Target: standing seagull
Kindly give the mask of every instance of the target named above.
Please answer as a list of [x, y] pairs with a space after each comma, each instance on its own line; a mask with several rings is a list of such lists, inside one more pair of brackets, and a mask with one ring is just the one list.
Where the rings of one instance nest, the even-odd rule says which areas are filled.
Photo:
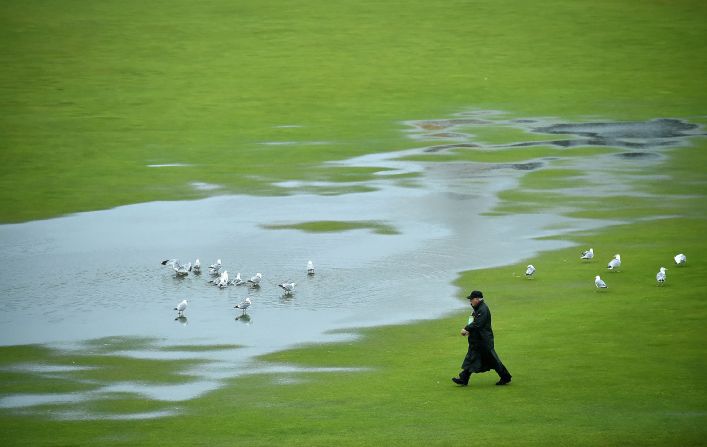
[[173, 309], [178, 311], [178, 316], [183, 316], [183, 315], [188, 303], [186, 299], [183, 300]]
[[238, 304], [233, 307], [236, 308], [237, 308], [242, 310], [242, 314], [245, 314], [247, 309], [250, 307], [251, 303], [250, 299], [248, 298], [245, 299], [245, 300]]
[[535, 272], [536, 268], [531, 264], [529, 266], [528, 264], [525, 274], [526, 278], [531, 278]]
[[619, 254], [616, 254], [612, 260], [608, 263], [608, 269], [615, 271], [616, 270], [620, 267], [621, 263], [621, 258]]
[[314, 275], [315, 273], [313, 263], [310, 259], [307, 264], [307, 274], [310, 275]]
[[681, 253], [677, 255], [674, 258], [676, 265], [682, 265], [686, 264], [686, 255], [685, 255]]
[[222, 266], [221, 259], [218, 259], [216, 263], [209, 266], [209, 273], [213, 276], [217, 276], [221, 274], [220, 270]]
[[656, 275], [656, 279], [659, 285], [661, 285], [665, 283], [666, 277], [666, 268], [664, 267], [660, 267], [659, 271]]
[[262, 274], [261, 273], [257, 273], [246, 282], [252, 287], [259, 287], [260, 282], [262, 278]]
[[590, 250], [584, 251], [582, 252], [580, 260], [581, 259], [585, 260], [589, 260], [593, 259], [594, 255], [593, 248], [588, 249]]
[[595, 278], [595, 286], [599, 289], [604, 289], [608, 288], [608, 287], [605, 282], [601, 279], [599, 275], [596, 275]]
[[190, 262], [185, 265], [181, 264], [178, 259], [169, 259], [161, 262], [162, 265], [170, 265], [176, 273], [177, 276], [187, 276], [190, 271], [192, 270], [192, 266]]
[[285, 282], [278, 285], [281, 288], [285, 291], [285, 295], [290, 295], [293, 291], [295, 287], [296, 283], [294, 282]]
[[201, 266], [200, 261], [197, 257], [193, 266], [193, 273], [196, 274], [200, 274], [201, 272]]

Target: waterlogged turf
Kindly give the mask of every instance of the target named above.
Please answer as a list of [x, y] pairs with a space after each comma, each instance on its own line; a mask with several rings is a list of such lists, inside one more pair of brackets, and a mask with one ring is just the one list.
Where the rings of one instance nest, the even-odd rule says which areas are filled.
[[392, 226], [377, 222], [346, 221], [342, 222], [330, 221], [321, 221], [317, 222], [306, 222], [295, 224], [268, 225], [264, 228], [275, 229], [297, 229], [308, 232], [334, 232], [347, 231], [361, 229], [368, 229], [378, 234], [399, 234], [399, 231]]
[[[555, 221], [522, 236], [570, 244], [498, 268], [477, 268], [459, 274], [452, 293], [440, 291], [440, 300], [464, 296], [473, 287], [484, 291], [493, 313], [498, 352], [515, 377], [509, 387], [495, 387], [493, 373], [473, 377], [469, 388], [452, 385], [467, 343], [458, 333], [469, 312], [465, 308], [431, 320], [337, 333], [342, 343], [311, 344], [258, 358], [266, 367], [235, 377], [229, 361], [248, 349], [235, 342], [173, 344], [149, 337], [101, 337], [73, 347], [27, 344], [0, 347], [0, 422], [7, 445], [370, 445], [451, 445], [465, 441], [502, 445], [701, 445], [706, 435], [705, 320], [705, 187], [705, 118], [705, 4], [686, 1], [634, 5], [612, 2], [477, 2], [465, 4], [327, 2], [243, 4], [228, 2], [101, 3], [27, 1], [5, 5], [0, 34], [2, 42], [0, 220], [19, 222], [134, 203], [235, 194], [283, 195], [313, 193], [341, 197], [380, 190], [381, 181], [412, 189], [494, 177], [499, 201], [484, 215], [502, 222], [521, 215], [551, 216]], [[290, 218], [266, 223], [273, 233], [333, 234], [381, 230], [369, 220]], [[578, 231], [567, 217], [603, 222], [602, 228]], [[622, 270], [608, 273], [606, 263], [616, 253], [622, 254]], [[475, 194], [474, 190], [451, 187], [450, 200]], [[667, 282], [659, 287], [654, 277], [661, 265], [668, 268]], [[579, 252], [593, 246], [596, 256], [590, 263], [579, 260]], [[273, 337], [288, 337], [288, 325], [273, 327]], [[522, 275], [528, 262], [538, 267], [531, 281]], [[457, 256], [475, 258], [480, 254], [462, 245]], [[672, 256], [687, 253], [687, 265], [675, 267]], [[592, 282], [600, 274], [609, 288], [599, 292]], [[442, 212], [433, 202], [419, 214]], [[227, 211], [247, 216], [249, 210], [235, 207]], [[47, 248], [41, 237], [33, 250]], [[17, 293], [17, 284], [2, 284]]]
[[[266, 445], [274, 441], [323, 445], [338, 437], [343, 446], [381, 442], [444, 445], [453, 438], [475, 431], [477, 441], [534, 445], [571, 440], [575, 445], [698, 445], [704, 432], [700, 422], [705, 417], [703, 388], [704, 348], [695, 338], [703, 335], [707, 306], [703, 304], [705, 265], [691, 254], [705, 247], [700, 235], [701, 220], [677, 218], [628, 225], [574, 236], [577, 247], [550, 252], [506, 267], [468, 272], [457, 283], [462, 291], [482, 285], [493, 312], [498, 352], [514, 375], [513, 383], [505, 388], [496, 387], [493, 373], [473, 376], [469, 388], [457, 387], [448, 379], [457, 373], [467, 342], [457, 334], [466, 319], [466, 312], [427, 322], [359, 331], [361, 337], [355, 342], [306, 347], [267, 356], [263, 361], [303, 366], [302, 372], [292, 370], [232, 379], [229, 386], [190, 401], [168, 404], [147, 401], [140, 407], [130, 398], [89, 405], [91, 412], [131, 410], [126, 414], [163, 415], [149, 421], [94, 420], [69, 424], [51, 419], [42, 421], [49, 440], [70, 436], [74, 443], [89, 443], [99, 438], [113, 445], [123, 442], [197, 444], [206, 432], [216, 444], [228, 444], [235, 436], [242, 445]], [[19, 433], [34, 426], [34, 419], [15, 414], [3, 419], [18, 425]], [[671, 259], [676, 248], [689, 247], [687, 265], [674, 266]], [[605, 263], [618, 250], [624, 262], [619, 272], [607, 272]], [[661, 264], [668, 267], [668, 281], [662, 286], [656, 285], [654, 273]], [[174, 424], [187, 420], [200, 426], [192, 431], [174, 432]], [[602, 274], [610, 288], [599, 292], [593, 285], [593, 275]], [[527, 261], [539, 268], [533, 280], [527, 280], [522, 273]], [[347, 372], [305, 372], [314, 367], [356, 368]], [[591, 261], [580, 261], [579, 251], [593, 246], [596, 257]], [[482, 414], [484, 421], [468, 420], [471, 411]], [[42, 443], [43, 431], [33, 433], [32, 440]], [[174, 417], [164, 417], [167, 411], [177, 412]]]

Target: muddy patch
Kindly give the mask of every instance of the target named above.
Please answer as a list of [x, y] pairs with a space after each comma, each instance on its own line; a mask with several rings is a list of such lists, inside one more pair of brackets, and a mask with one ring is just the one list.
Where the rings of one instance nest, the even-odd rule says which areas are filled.
[[[431, 146], [424, 148], [424, 152], [431, 153], [460, 149], [502, 149], [538, 146], [549, 146], [559, 148], [589, 147], [593, 146], [629, 149], [633, 152], [683, 145], [689, 137], [707, 135], [701, 130], [699, 125], [675, 118], [659, 118], [645, 121], [617, 122], [606, 121], [573, 123], [561, 122], [554, 122], [550, 119], [532, 118], [510, 119], [495, 118], [503, 113], [495, 111], [471, 112], [462, 115], [472, 115], [467, 118], [412, 121], [404, 122], [412, 128], [408, 131], [412, 138], [418, 140], [433, 139], [443, 137], [465, 140], [458, 143]], [[508, 127], [508, 135], [517, 135], [519, 129], [529, 136], [526, 140], [497, 143], [484, 143], [483, 138], [475, 135], [475, 131], [482, 134], [489, 127]], [[562, 135], [563, 138], [538, 139], [537, 135]], [[478, 114], [485, 118], [474, 117]]]

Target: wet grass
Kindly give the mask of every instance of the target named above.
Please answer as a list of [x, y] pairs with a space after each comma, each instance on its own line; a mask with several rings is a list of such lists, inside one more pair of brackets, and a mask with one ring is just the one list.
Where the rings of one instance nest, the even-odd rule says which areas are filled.
[[[360, 181], [372, 178], [375, 170], [319, 167], [320, 162], [418, 146], [400, 135], [401, 120], [444, 117], [469, 107], [509, 110], [518, 117], [555, 116], [574, 121], [588, 115], [617, 120], [674, 117], [705, 122], [705, 3], [692, 1], [633, 4], [610, 1], [587, 3], [550, 1], [451, 3], [436, 7], [428, 2], [297, 2], [211, 2], [11, 2], [0, 16], [3, 69], [0, 73], [0, 222], [16, 222], [143, 201], [198, 198], [212, 193], [191, 187], [197, 181], [221, 186], [217, 193], [285, 194], [274, 182], [291, 180]], [[512, 386], [498, 389], [491, 373], [474, 377], [470, 388], [450, 384], [467, 347], [458, 332], [467, 314], [396, 326], [361, 330], [358, 341], [305, 347], [267, 356], [264, 360], [299, 365], [368, 368], [357, 372], [262, 374], [232, 379], [226, 387], [186, 402], [157, 401], [126, 393], [112, 393], [111, 399], [0, 410], [0, 425], [6, 445], [380, 445], [452, 445], [464, 440], [495, 445], [702, 445], [707, 432], [705, 325], [707, 264], [699, 257], [705, 248], [705, 141], [694, 138], [692, 146], [671, 150], [665, 162], [630, 180], [631, 185], [656, 197], [598, 195], [576, 169], [531, 172], [521, 178], [519, 188], [502, 193], [497, 213], [563, 211], [577, 217], [631, 219], [677, 216], [568, 236], [578, 247], [546, 253], [512, 266], [463, 273], [458, 280], [459, 296], [473, 287], [484, 290], [494, 316], [498, 351], [514, 375]], [[199, 363], [132, 359], [117, 352], [151, 346], [150, 340], [101, 340], [81, 354], [66, 355], [42, 346], [0, 347], [0, 398], [17, 393], [80, 393], [117, 380], [166, 385], [190, 379], [182, 374]], [[512, 163], [553, 156], [578, 158], [616, 151], [601, 147], [563, 149], [535, 146], [489, 151], [462, 149], [418, 159]], [[111, 415], [174, 410], [179, 416], [131, 421], [112, 420]], [[306, 223], [284, 226], [304, 231], [349, 230], [330, 223]], [[17, 370], [16, 365], [75, 366], [90, 368], [55, 372]], [[489, 128], [482, 140], [501, 143], [516, 140], [517, 134]], [[621, 272], [605, 273], [605, 262], [618, 251], [625, 262]], [[669, 268], [667, 285], [658, 288], [653, 275], [662, 264]], [[316, 192], [336, 194], [368, 186], [317, 187]], [[591, 264], [579, 261], [579, 249], [592, 246], [597, 256]], [[679, 268], [668, 264], [679, 250], [688, 254], [688, 265]], [[569, 195], [558, 189], [578, 184], [587, 189], [586, 196]], [[610, 288], [600, 293], [593, 286], [594, 274], [602, 274]], [[533, 281], [521, 277], [528, 261], [539, 268]], [[79, 408], [78, 420], [63, 421], [56, 415]], [[160, 163], [185, 163], [182, 167], [148, 168]], [[298, 145], [262, 144], [292, 141]]]
[[506, 125], [502, 126], [479, 126], [470, 131], [474, 134], [474, 139], [486, 145], [504, 145], [528, 141], [552, 141], [566, 138], [559, 137], [555, 135], [535, 133], [531, 133], [521, 129], [517, 129]]
[[[62, 388], [70, 389], [69, 383], [73, 384], [72, 391], [80, 391], [88, 386], [92, 388], [100, 384], [107, 384], [120, 381], [161, 384], [180, 383], [187, 381], [191, 369], [203, 364], [203, 360], [194, 359], [164, 360], [133, 358], [119, 354], [108, 355], [94, 352], [90, 353], [67, 352], [51, 349], [43, 349], [30, 345], [20, 346], [2, 347], [3, 368], [0, 373], [5, 379], [2, 383], [0, 394], [11, 394], [31, 390], [35, 392], [53, 381], [62, 382]], [[204, 352], [208, 348], [204, 348], [194, 352]]]
[[381, 222], [373, 221], [317, 221], [315, 222], [305, 222], [293, 224], [281, 224], [263, 225], [264, 228], [277, 230], [278, 229], [294, 229], [312, 233], [331, 232], [338, 232], [364, 229], [369, 230], [377, 234], [386, 235], [394, 235], [400, 233], [395, 227]]

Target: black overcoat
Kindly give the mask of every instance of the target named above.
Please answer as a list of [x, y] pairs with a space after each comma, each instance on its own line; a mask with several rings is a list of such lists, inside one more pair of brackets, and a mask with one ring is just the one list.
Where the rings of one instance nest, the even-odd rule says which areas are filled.
[[471, 321], [464, 328], [469, 332], [468, 339], [468, 351], [461, 368], [472, 373], [486, 372], [492, 369], [499, 371], [505, 369], [494, 349], [494, 337], [491, 322], [491, 314], [489, 308], [482, 300], [473, 311]]

